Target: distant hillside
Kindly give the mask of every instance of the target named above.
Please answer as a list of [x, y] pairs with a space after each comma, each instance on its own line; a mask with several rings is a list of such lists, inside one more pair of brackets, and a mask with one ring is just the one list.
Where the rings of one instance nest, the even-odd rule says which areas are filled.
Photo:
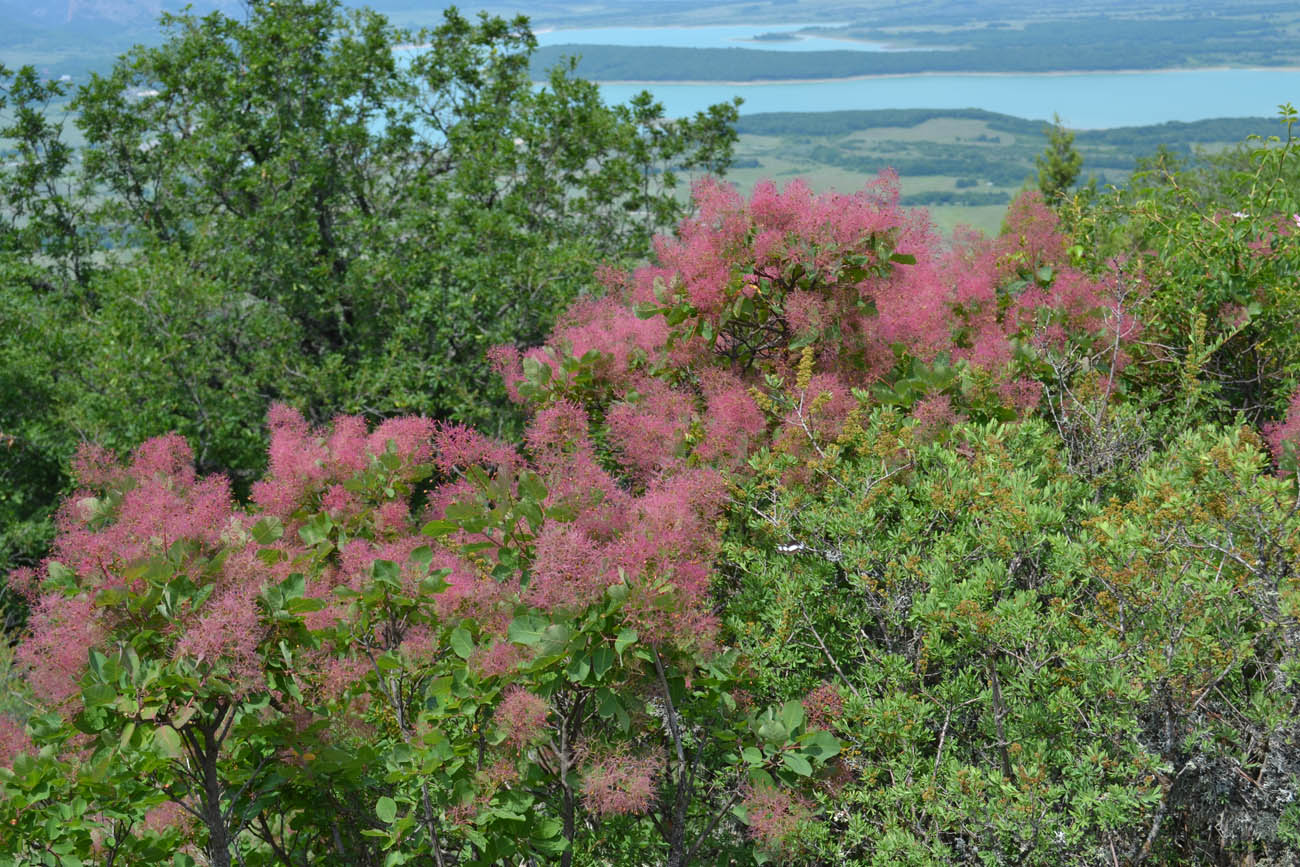
[[[940, 118], [982, 121], [991, 129], [1017, 135], [1042, 136], [1044, 122], [978, 109], [886, 109], [825, 112], [777, 112], [742, 115], [737, 128], [741, 134], [827, 136], [845, 135], [865, 129], [894, 127], [909, 128]], [[1191, 145], [1241, 141], [1251, 134], [1266, 136], [1279, 133], [1279, 124], [1276, 118], [1211, 118], [1192, 122], [1170, 122], [1147, 126], [1077, 131], [1076, 145], [1115, 146], [1147, 153], [1162, 145], [1186, 153]]]

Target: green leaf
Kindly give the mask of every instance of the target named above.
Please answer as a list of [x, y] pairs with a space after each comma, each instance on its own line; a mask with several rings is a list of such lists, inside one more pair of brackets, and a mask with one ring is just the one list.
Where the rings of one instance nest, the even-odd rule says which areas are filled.
[[544, 630], [541, 641], [538, 646], [541, 655], [559, 655], [564, 653], [573, 633], [572, 628], [566, 624], [558, 623], [552, 623]]
[[181, 754], [181, 738], [176, 729], [170, 726], [164, 726], [155, 730], [153, 736], [153, 742], [162, 754], [170, 758], [178, 758]]
[[621, 657], [624, 650], [638, 640], [638, 634], [635, 629], [627, 628], [623, 628], [616, 638], [614, 648], [616, 653]]
[[455, 501], [448, 505], [444, 512], [448, 520], [453, 521], [458, 525], [462, 525], [466, 522], [482, 516], [484, 511], [481, 505], [473, 502]]
[[97, 650], [91, 649], [88, 655], [89, 666], [90, 670], [98, 679], [103, 680], [105, 677], [104, 670], [107, 659], [102, 653]]
[[430, 567], [433, 557], [433, 549], [425, 544], [414, 549], [410, 554], [408, 559], [422, 571], [426, 570]]
[[792, 700], [785, 703], [782, 709], [781, 718], [787, 730], [792, 731], [799, 727], [805, 721], [805, 712], [803, 706], [799, 701]]
[[580, 683], [584, 681], [590, 672], [590, 663], [587, 655], [584, 653], [574, 657], [567, 666], [566, 673], [570, 680], [576, 683]]
[[117, 690], [113, 685], [102, 683], [93, 683], [83, 689], [82, 694], [85, 707], [94, 708], [111, 704], [115, 702], [117, 697]]
[[434, 595], [442, 592], [447, 589], [449, 585], [445, 579], [449, 576], [451, 570], [447, 568], [443, 568], [433, 571], [420, 581], [419, 588], [422, 593], [430, 595]]
[[894, 264], [915, 265], [917, 261], [915, 256], [911, 254], [899, 253], [895, 252], [889, 256], [889, 261]]
[[615, 653], [608, 647], [603, 646], [595, 649], [592, 654], [591, 659], [592, 672], [597, 680], [602, 679], [612, 666], [615, 658]]
[[438, 519], [426, 523], [422, 529], [422, 533], [429, 536], [440, 537], [447, 535], [458, 529], [458, 525], [451, 521]]
[[[551, 847], [546, 850], [548, 854], [558, 854], [566, 848], [567, 842], [562, 838], [563, 824], [558, 818], [546, 818], [533, 824], [532, 831], [532, 838], [536, 844], [543, 843]], [[552, 841], [558, 841], [560, 845], [558, 849], [553, 848]]]
[[375, 580], [392, 585], [398, 585], [400, 576], [400, 566], [396, 563], [392, 561], [384, 559], [377, 559], [372, 563], [371, 572]]
[[518, 486], [520, 494], [530, 500], [539, 503], [546, 499], [548, 492], [546, 486], [535, 473], [525, 473], [520, 476]]
[[264, 563], [272, 566], [286, 559], [288, 555], [283, 551], [279, 549], [269, 548], [265, 548], [257, 551], [257, 557]]
[[838, 754], [841, 748], [839, 740], [831, 733], [822, 729], [818, 729], [806, 736], [807, 742], [805, 752], [824, 761]]
[[549, 624], [547, 620], [537, 615], [527, 614], [516, 618], [509, 624], [507, 634], [511, 642], [527, 646], [535, 646], [543, 640], [546, 629]]
[[376, 816], [383, 822], [390, 825], [395, 820], [397, 813], [397, 803], [390, 797], [384, 796], [379, 798], [376, 807]]
[[757, 731], [758, 735], [770, 744], [784, 744], [789, 736], [789, 731], [782, 723], [769, 719], [760, 724]]
[[254, 539], [261, 545], [269, 545], [281, 538], [284, 531], [283, 525], [279, 518], [274, 516], [267, 516], [255, 523], [250, 531]]
[[319, 513], [302, 526], [299, 530], [299, 535], [303, 542], [309, 546], [315, 546], [327, 541], [329, 532], [334, 526], [326, 513]]
[[65, 565], [56, 561], [49, 561], [46, 567], [46, 571], [49, 583], [53, 585], [74, 587], [76, 582], [76, 573]]
[[535, 531], [539, 530], [542, 526], [544, 519], [542, 507], [534, 502], [524, 502], [519, 504], [518, 508], [520, 513], [528, 522], [531, 528]]
[[317, 611], [321, 610], [326, 607], [326, 600], [318, 598], [310, 598], [301, 597], [288, 599], [285, 608], [292, 614], [300, 614]]
[[785, 752], [782, 757], [783, 764], [792, 771], [801, 776], [810, 776], [812, 773], [812, 766], [806, 758], [797, 752]]
[[462, 627], [458, 626], [452, 632], [450, 636], [450, 645], [454, 653], [462, 659], [468, 659], [473, 652], [474, 648], [474, 643], [469, 632]]

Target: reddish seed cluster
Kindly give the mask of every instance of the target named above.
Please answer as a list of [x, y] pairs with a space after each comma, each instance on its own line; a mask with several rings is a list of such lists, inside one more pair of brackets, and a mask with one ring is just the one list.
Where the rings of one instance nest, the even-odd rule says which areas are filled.
[[26, 669], [28, 682], [37, 698], [54, 707], [66, 706], [78, 694], [80, 677], [87, 665], [89, 650], [100, 642], [104, 633], [90, 597], [84, 594], [70, 599], [54, 592], [42, 596], [30, 613], [28, 627], [31, 636], [19, 646], [16, 653], [16, 661]]
[[[82, 489], [67, 500], [60, 511], [53, 558], [75, 572], [82, 585], [89, 589], [141, 589], [140, 579], [126, 577], [127, 567], [142, 559], [165, 552], [176, 542], [189, 539], [210, 547], [220, 545], [236, 514], [227, 479], [219, 476], [196, 478], [191, 450], [183, 438], [175, 434], [147, 441], [138, 448], [126, 466], [117, 465], [112, 454], [96, 448], [84, 448], [73, 462]], [[118, 505], [104, 499], [104, 493], [121, 497]]]
[[[642, 493], [635, 495], [598, 461], [586, 412], [575, 405], [563, 401], [537, 412], [525, 436], [536, 466], [548, 487], [548, 506], [567, 502], [581, 506], [573, 523], [546, 526], [538, 540], [532, 576], [524, 594], [525, 601], [551, 613], [573, 612], [600, 597], [609, 586], [626, 582], [631, 591], [624, 615], [645, 641], [708, 644], [715, 626], [708, 601], [708, 574], [717, 546], [717, 534], [713, 526], [725, 501], [725, 483], [716, 470], [685, 466], [680, 462], [667, 462], [656, 472], [641, 475]], [[671, 604], [665, 604], [664, 594], [672, 594]]]
[[160, 834], [164, 833], [171, 829], [179, 828], [190, 823], [191, 817], [181, 806], [174, 802], [169, 801], [148, 810], [145, 815], [144, 824], [146, 828]]
[[790, 792], [772, 787], [754, 786], [741, 804], [745, 810], [750, 834], [767, 849], [779, 851], [786, 847], [799, 826], [811, 816], [811, 807], [806, 801]]
[[830, 730], [835, 721], [843, 715], [843, 700], [835, 686], [829, 683], [823, 683], [809, 693], [802, 701], [809, 727]]
[[14, 759], [20, 754], [26, 753], [30, 754], [34, 752], [33, 744], [23, 725], [7, 714], [0, 713], [0, 767], [12, 768]]
[[[339, 416], [328, 429], [312, 429], [300, 413], [289, 407], [277, 404], [271, 408], [267, 418], [271, 433], [268, 475], [253, 486], [252, 500], [265, 514], [287, 519], [300, 508], [321, 503], [335, 518], [347, 518], [372, 504], [364, 503], [342, 485], [370, 466], [374, 459], [392, 449], [402, 463], [395, 478], [412, 478], [415, 470], [432, 459], [437, 425], [430, 419], [414, 416], [389, 419], [369, 433], [363, 418], [352, 416]], [[404, 515], [391, 510], [385, 517], [392, 526], [399, 524]]]
[[543, 699], [519, 687], [511, 687], [505, 693], [494, 714], [494, 721], [508, 743], [517, 750], [523, 751], [540, 735], [544, 732], [550, 709]]
[[[1264, 425], [1263, 432], [1275, 460], [1281, 463], [1288, 443], [1294, 448], [1300, 449], [1300, 391], [1297, 391], [1290, 401], [1287, 414], [1282, 421]], [[1283, 474], [1287, 473], [1286, 469], [1282, 469]]]
[[584, 806], [597, 817], [643, 813], [649, 809], [655, 801], [657, 776], [662, 763], [662, 756], [634, 754], [624, 747], [593, 751], [582, 764], [580, 788]]
[[228, 671], [231, 685], [239, 695], [260, 689], [264, 682], [259, 645], [263, 633], [257, 603], [261, 585], [250, 582], [241, 582], [222, 587], [214, 593], [176, 643], [175, 655], [192, 660], [199, 665], [221, 663]]

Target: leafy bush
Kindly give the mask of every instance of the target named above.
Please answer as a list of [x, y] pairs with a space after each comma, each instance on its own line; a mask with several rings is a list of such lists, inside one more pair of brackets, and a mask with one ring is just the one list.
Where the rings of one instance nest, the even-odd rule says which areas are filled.
[[1081, 252], [1094, 267], [1119, 271], [1135, 289], [1136, 313], [1144, 324], [1144, 338], [1131, 349], [1135, 361], [1126, 374], [1161, 435], [1171, 440], [1189, 426], [1207, 420], [1229, 425], [1239, 413], [1254, 425], [1279, 418], [1300, 382], [1300, 346], [1296, 332], [1297, 218], [1300, 208], [1293, 109], [1283, 106], [1284, 137], [1248, 142], [1244, 149], [1206, 167], [1188, 167], [1164, 154], [1153, 160], [1126, 190], [1089, 200], [1087, 196], [1064, 210]]
[[1278, 859], [1291, 845], [1280, 829], [1297, 786], [1296, 714], [1297, 532], [1295, 485], [1266, 478], [1267, 460], [1251, 432], [1196, 431], [1147, 464], [1131, 497], [1097, 506], [1092, 485], [1069, 471], [1060, 439], [1041, 422], [950, 428], [939, 437], [889, 411], [879, 411], [850, 438], [829, 484], [814, 492], [784, 483], [791, 456], [764, 456], [734, 511], [720, 577], [728, 634], [759, 676], [761, 702], [800, 697], [824, 683], [844, 706], [835, 725], [850, 773], [825, 806], [826, 824], [808, 827], [800, 840], [807, 863], [1096, 863], [1115, 855], [1124, 863], [1226, 863], [1236, 852]]

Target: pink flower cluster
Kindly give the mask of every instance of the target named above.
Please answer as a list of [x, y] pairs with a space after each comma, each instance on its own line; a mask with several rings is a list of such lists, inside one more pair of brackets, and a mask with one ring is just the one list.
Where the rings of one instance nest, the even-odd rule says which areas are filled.
[[[548, 489], [547, 506], [568, 504], [578, 509], [572, 523], [547, 523], [538, 538], [531, 577], [521, 596], [525, 602], [550, 613], [573, 613], [599, 599], [610, 586], [626, 582], [633, 591], [625, 615], [644, 640], [707, 643], [715, 625], [709, 610], [708, 575], [718, 545], [715, 524], [726, 498], [723, 476], [711, 469], [685, 466], [684, 462], [665, 462], [657, 472], [639, 473], [640, 494], [629, 493], [618, 477], [600, 465], [586, 412], [571, 403], [559, 402], [536, 413], [525, 436], [535, 465]], [[664, 592], [676, 597], [665, 606]]]
[[59, 593], [49, 593], [41, 596], [29, 615], [27, 639], [18, 646], [14, 659], [25, 669], [27, 681], [36, 697], [54, 707], [67, 706], [79, 693], [79, 680], [87, 665], [89, 650], [99, 644], [104, 633], [94, 606], [87, 593], [68, 598]]
[[126, 466], [119, 465], [115, 455], [99, 448], [85, 447], [78, 454], [73, 467], [82, 488], [65, 502], [59, 513], [53, 558], [74, 571], [84, 587], [98, 589], [140, 589], [140, 579], [127, 579], [127, 567], [145, 558], [164, 553], [177, 541], [196, 541], [207, 547], [218, 546], [237, 515], [227, 479], [219, 476], [196, 478], [192, 453], [184, 439], [175, 434], [148, 440], [135, 451]]
[[[357, 416], [338, 416], [328, 429], [313, 429], [298, 411], [278, 403], [267, 414], [271, 437], [268, 475], [253, 486], [252, 500], [265, 514], [287, 519], [299, 508], [320, 502], [335, 519], [345, 518], [362, 511], [368, 506], [342, 484], [368, 468], [375, 459], [392, 448], [402, 462], [395, 478], [409, 478], [415, 469], [431, 461], [436, 424], [429, 419], [415, 416], [388, 419], [369, 433], [364, 420]], [[393, 502], [383, 519], [393, 526], [401, 523], [405, 515], [400, 503]]]

